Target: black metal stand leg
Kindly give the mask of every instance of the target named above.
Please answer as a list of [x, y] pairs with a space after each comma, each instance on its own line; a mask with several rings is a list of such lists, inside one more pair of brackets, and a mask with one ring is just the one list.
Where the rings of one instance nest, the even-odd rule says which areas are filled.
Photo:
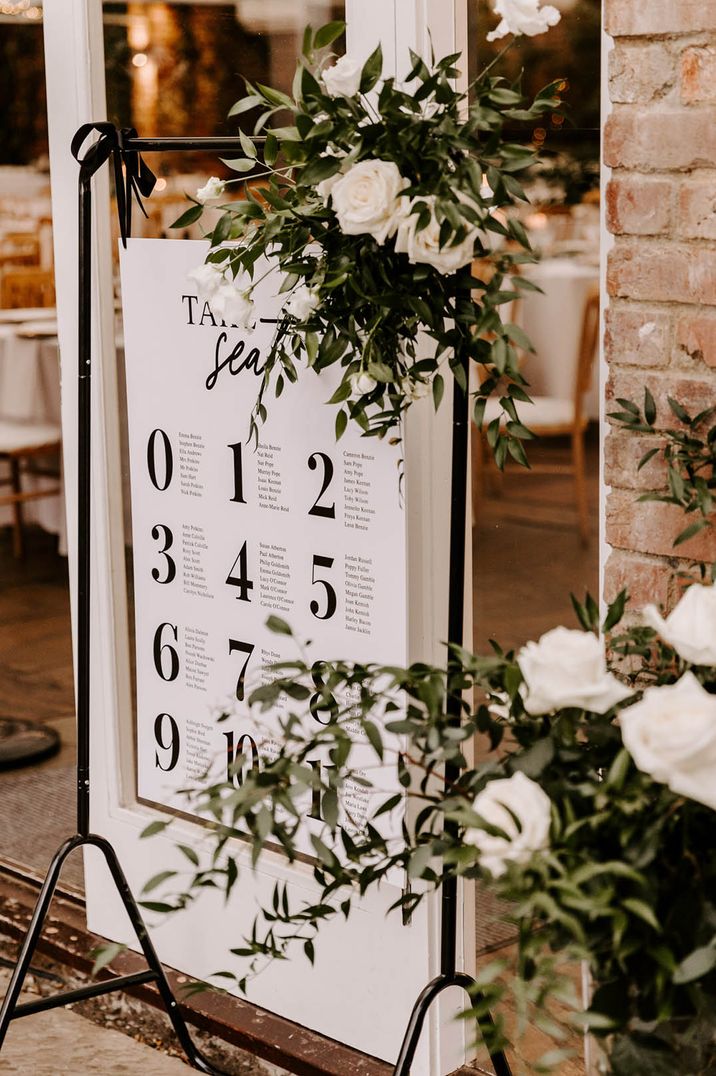
[[[411, 1068], [426, 1016], [432, 1003], [445, 989], [455, 986], [461, 987], [468, 993], [476, 984], [474, 979], [465, 973], [457, 972], [451, 975], [441, 974], [426, 986], [418, 998], [412, 1011], [394, 1070], [393, 1076], [409, 1076]], [[512, 1076], [510, 1067], [503, 1052], [497, 1051], [489, 1055], [497, 1076]], [[484, 1040], [488, 1036], [494, 1025], [489, 1013], [477, 1020]]]
[[68, 854], [82, 843], [82, 838], [74, 837], [63, 844], [58, 850], [52, 860], [43, 885], [0, 1011], [0, 1050], [1, 1050], [11, 1021], [14, 1017], [18, 999], [32, 959], [57, 883], [64, 862]]
[[[225, 1076], [224, 1072], [212, 1065], [195, 1045], [150, 938], [138, 907], [112, 846], [106, 839], [95, 834], [82, 835], [78, 834], [65, 842], [54, 856], [41, 891], [6, 994], [0, 1012], [0, 1052], [12, 1020], [90, 998], [143, 984], [155, 983], [177, 1037], [189, 1061], [195, 1069], [211, 1076]], [[44, 925], [63, 865], [70, 852], [81, 846], [94, 846], [102, 852], [149, 968], [145, 972], [113, 977], [80, 988], [18, 1005], [19, 996]]]

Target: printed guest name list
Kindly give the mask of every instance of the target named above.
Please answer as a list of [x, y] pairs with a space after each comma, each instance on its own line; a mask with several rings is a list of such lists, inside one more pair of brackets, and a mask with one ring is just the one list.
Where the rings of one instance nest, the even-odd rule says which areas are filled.
[[[135, 596], [138, 790], [140, 797], [160, 807], [186, 812], [190, 807], [181, 789], [225, 776], [235, 781], [278, 749], [278, 718], [289, 702], [283, 701], [259, 733], [249, 714], [247, 695], [263, 680], [262, 665], [297, 657], [295, 641], [267, 630], [266, 620], [272, 613], [289, 622], [298, 638], [311, 641], [307, 651], [320, 677], [320, 661], [340, 658], [397, 665], [407, 663], [406, 527], [398, 486], [398, 449], [348, 429], [338, 444], [334, 437], [334, 408], [325, 405], [336, 385], [335, 373], [306, 371], [278, 399], [267, 397], [269, 416], [257, 448], [247, 442], [250, 415], [285, 296], [278, 296], [280, 275], [272, 272], [256, 289], [256, 328], [248, 331], [224, 324], [196, 294], [187, 274], [203, 262], [207, 248], [204, 242], [134, 239], [121, 255], [131, 485]], [[371, 799], [358, 784], [348, 789], [343, 807], [357, 829]], [[382, 798], [399, 789], [393, 758], [376, 780], [375, 759], [365, 748]], [[313, 802], [308, 813], [320, 826], [320, 803]], [[330, 719], [319, 710], [314, 720]], [[231, 717], [217, 724], [222, 711]]]

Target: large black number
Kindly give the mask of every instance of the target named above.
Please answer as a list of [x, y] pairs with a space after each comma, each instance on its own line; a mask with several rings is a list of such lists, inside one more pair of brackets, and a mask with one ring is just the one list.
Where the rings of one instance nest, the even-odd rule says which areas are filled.
[[151, 531], [151, 535], [154, 540], [158, 541], [163, 539], [163, 547], [157, 551], [166, 558], [166, 577], [161, 579], [161, 571], [157, 568], [153, 568], [151, 572], [152, 578], [160, 584], [167, 584], [173, 581], [176, 575], [176, 564], [173, 558], [169, 555], [168, 550], [173, 546], [173, 534], [170, 528], [163, 524], [156, 524]]
[[248, 663], [255, 648], [253, 644], [248, 643], [233, 639], [229, 639], [229, 655], [237, 651], [247, 656], [242, 666], [236, 683], [235, 696], [238, 701], [243, 701], [245, 696], [245, 680]]
[[329, 456], [321, 452], [315, 452], [310, 455], [308, 459], [308, 465], [311, 470], [316, 470], [319, 459], [323, 466], [323, 482], [318, 496], [308, 514], [322, 517], [335, 519], [335, 501], [330, 505], [320, 505], [321, 498], [328, 488], [332, 480], [334, 472], [334, 467], [332, 461]]
[[[250, 602], [249, 590], [253, 590], [254, 584], [248, 577], [247, 560], [247, 543], [244, 542], [239, 553], [234, 562], [228, 576], [225, 580], [226, 584], [234, 586], [238, 588], [239, 592], [236, 596], [237, 600]], [[239, 575], [234, 577], [233, 573], [238, 563], [239, 569]]]
[[242, 445], [241, 441], [227, 446], [232, 450], [233, 456], [234, 493], [230, 500], [239, 503], [246, 503], [243, 493]]
[[332, 585], [325, 579], [316, 578], [315, 573], [316, 567], [329, 568], [333, 567], [334, 559], [319, 555], [313, 555], [312, 568], [312, 585], [320, 584], [325, 588], [326, 598], [326, 609], [323, 614], [319, 613], [320, 605], [314, 598], [310, 603], [310, 610], [317, 619], [326, 620], [330, 619], [335, 613], [337, 605], [336, 593]]
[[[337, 718], [339, 710], [338, 705], [332, 693], [326, 691], [326, 687], [323, 677], [326, 662], [316, 661], [311, 668], [311, 676], [317, 691], [311, 697], [309, 701], [309, 710], [315, 720], [324, 725], [328, 725]], [[328, 716], [325, 720], [320, 716], [322, 711], [326, 711]]]
[[[154, 429], [149, 438], [147, 448], [147, 460], [149, 475], [152, 483], [158, 491], [165, 491], [171, 483], [173, 472], [173, 455], [170, 441], [166, 433], [160, 429]], [[161, 441], [163, 448], [163, 477], [160, 481], [157, 472], [157, 463], [156, 454], [157, 436]]]
[[[176, 648], [169, 642], [162, 642], [162, 636], [165, 628], [169, 628], [176, 642], [178, 638], [178, 627], [165, 621], [156, 628], [153, 643], [153, 655], [155, 668], [159, 676], [167, 682], [173, 681], [177, 678], [179, 670], [179, 658]], [[167, 673], [164, 668], [164, 653], [169, 654], [169, 669]]]
[[[165, 772], [169, 772], [177, 765], [180, 748], [180, 736], [177, 722], [169, 713], [160, 713], [156, 718], [154, 724], [154, 735], [157, 746], [164, 752], [170, 752], [167, 766], [163, 765], [158, 752], [155, 752], [155, 766]], [[170, 737], [169, 742], [165, 742], [164, 733], [165, 720], [168, 725]]]
[[234, 750], [234, 731], [223, 732], [227, 742], [227, 781], [232, 782], [236, 787], [240, 787], [247, 772], [245, 744], [248, 744], [249, 756], [248, 772], [259, 768], [260, 762], [258, 748], [253, 738], [248, 734], [241, 735]]
[[[307, 817], [323, 821], [322, 806], [322, 793], [327, 791], [320, 786], [318, 787], [312, 787], [312, 793], [311, 808]], [[326, 765], [317, 760], [306, 760], [308, 766], [310, 766], [320, 782], [323, 781], [323, 770], [335, 769], [335, 767], [330, 765]]]

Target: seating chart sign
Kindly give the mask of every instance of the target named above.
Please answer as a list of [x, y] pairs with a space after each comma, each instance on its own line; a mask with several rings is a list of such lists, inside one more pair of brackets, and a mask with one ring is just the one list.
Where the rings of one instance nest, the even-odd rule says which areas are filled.
[[[277, 721], [288, 699], [262, 718], [259, 732], [249, 716], [248, 695], [266, 676], [263, 665], [299, 656], [295, 639], [269, 631], [265, 623], [272, 613], [288, 622], [314, 662], [339, 658], [395, 664], [407, 663], [406, 528], [398, 481], [399, 448], [361, 435], [351, 425], [338, 443], [334, 437], [335, 406], [325, 406], [336, 385], [335, 373], [306, 371], [276, 399], [271, 391], [258, 447], [248, 441], [249, 422], [266, 358], [286, 296], [279, 296], [280, 274], [270, 272], [255, 290], [255, 327], [248, 331], [225, 324], [198, 295], [187, 274], [202, 264], [208, 247], [200, 241], [134, 239], [121, 254], [135, 587], [138, 794], [157, 806], [188, 812], [184, 789], [224, 776], [238, 782], [245, 767], [258, 765], [277, 748]], [[368, 807], [368, 795], [359, 782], [347, 790], [343, 810], [358, 829]], [[383, 797], [400, 790], [393, 758], [376, 781], [374, 754], [370, 776]], [[320, 824], [320, 805], [314, 798], [306, 813]], [[313, 719], [329, 720], [325, 709]]]

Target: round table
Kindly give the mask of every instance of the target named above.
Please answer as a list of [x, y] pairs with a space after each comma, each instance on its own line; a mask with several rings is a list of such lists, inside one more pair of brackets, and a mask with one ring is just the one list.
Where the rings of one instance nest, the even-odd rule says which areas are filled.
[[[534, 346], [536, 352], [526, 357], [524, 368], [533, 395], [556, 397], [560, 399], [573, 399], [577, 358], [579, 349], [584, 304], [590, 291], [599, 284], [599, 266], [574, 258], [556, 257], [546, 259], [529, 269], [526, 274], [544, 293], [525, 291], [518, 319]], [[592, 387], [586, 401], [587, 413], [590, 418], [599, 418], [598, 376], [595, 362]]]

